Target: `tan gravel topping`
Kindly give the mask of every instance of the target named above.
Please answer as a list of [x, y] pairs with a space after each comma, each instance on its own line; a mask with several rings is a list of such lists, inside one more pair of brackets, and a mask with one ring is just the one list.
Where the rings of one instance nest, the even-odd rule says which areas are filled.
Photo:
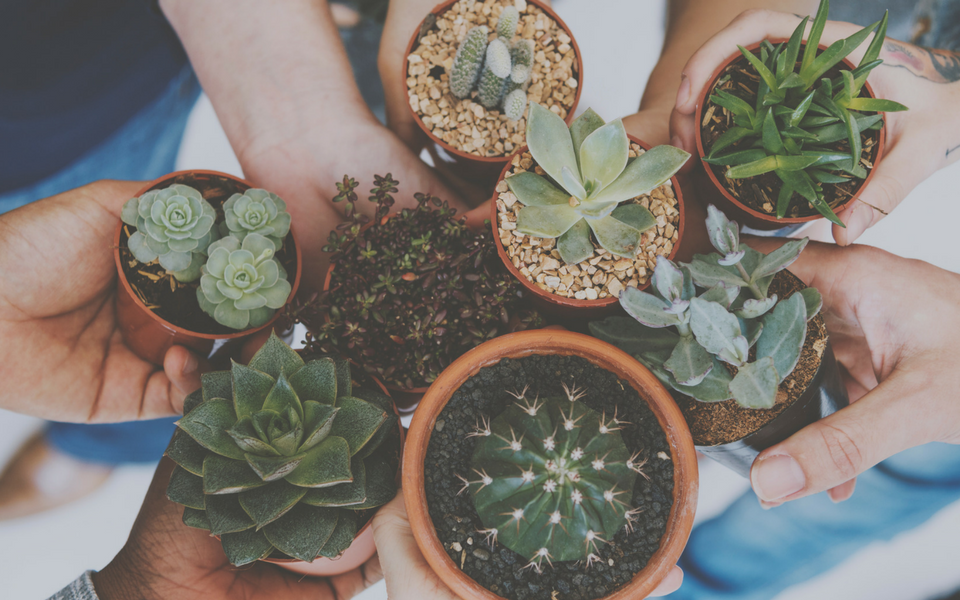
[[515, 5], [520, 13], [519, 37], [535, 40], [534, 62], [527, 88], [528, 100], [545, 106], [564, 119], [573, 106], [579, 81], [575, 51], [570, 37], [557, 23], [538, 7], [523, 0], [460, 0], [450, 7], [421, 38], [408, 58], [408, 76], [406, 81], [411, 108], [433, 134], [454, 148], [477, 156], [496, 157], [507, 156], [525, 144], [526, 115], [518, 121], [510, 121], [498, 110], [489, 110], [471, 99], [477, 95], [475, 90], [468, 99], [457, 99], [449, 90], [447, 70], [451, 67], [458, 48], [467, 31], [476, 26], [486, 25], [490, 31], [490, 40], [496, 38], [495, 28], [503, 7]]
[[[561, 260], [555, 239], [539, 238], [525, 235], [516, 231], [517, 214], [522, 207], [503, 179], [497, 184], [498, 197], [497, 201], [499, 237], [512, 263], [527, 280], [546, 291], [560, 296], [584, 300], [595, 300], [618, 296], [625, 287], [640, 287], [647, 283], [656, 264], [657, 256], [669, 256], [678, 241], [680, 216], [671, 181], [631, 201], [647, 207], [657, 219], [657, 226], [644, 233], [641, 240], [639, 255], [633, 260], [617, 257], [596, 245], [594, 256], [576, 265], [567, 265]], [[536, 165], [528, 151], [514, 157], [508, 176], [532, 169], [538, 174], [544, 175], [543, 169]], [[630, 157], [635, 157], [645, 151], [637, 144], [631, 143]]]

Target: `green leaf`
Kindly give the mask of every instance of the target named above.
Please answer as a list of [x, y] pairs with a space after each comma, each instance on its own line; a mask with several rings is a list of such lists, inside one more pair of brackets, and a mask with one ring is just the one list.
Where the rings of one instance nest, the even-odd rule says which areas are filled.
[[778, 197], [776, 209], [777, 218], [779, 219], [785, 216], [794, 192], [793, 188], [784, 183], [781, 188]]
[[201, 387], [185, 397], [183, 407], [183, 415], [187, 414], [190, 412], [203, 401], [203, 391]]
[[792, 187], [805, 198], [817, 209], [820, 214], [832, 222], [844, 228], [845, 226], [817, 191], [810, 176], [803, 172], [776, 171], [776, 174], [788, 185]]
[[679, 341], [680, 337], [670, 329], [662, 328], [650, 328], [642, 325], [632, 318], [618, 317], [608, 317], [602, 321], [593, 321], [589, 323], [589, 331], [592, 336], [611, 344], [630, 354], [638, 354], [649, 351], [664, 350], [670, 353]]
[[336, 402], [338, 389], [335, 363], [331, 358], [326, 357], [309, 361], [298, 371], [289, 377], [289, 383], [298, 397], [302, 402], [313, 401], [325, 405], [334, 406]]
[[746, 338], [748, 347], [752, 348], [756, 344], [763, 329], [763, 324], [760, 322], [752, 320], [745, 320], [741, 318], [740, 320], [741, 329], [744, 333], [744, 337]]
[[590, 134], [582, 143], [579, 150], [579, 163], [584, 181], [598, 181], [601, 190], [617, 179], [626, 166], [629, 152], [629, 141], [622, 120], [618, 119], [601, 127]]
[[632, 259], [636, 257], [640, 243], [642, 232], [611, 216], [598, 219], [588, 219], [587, 222], [594, 234], [600, 246], [614, 255]]
[[299, 398], [287, 379], [285, 368], [281, 367], [280, 373], [275, 384], [267, 395], [262, 407], [263, 410], [269, 410], [282, 414], [286, 412], [287, 408], [292, 408], [301, 419], [303, 416], [303, 408]]
[[234, 533], [224, 534], [221, 538], [222, 547], [230, 563], [239, 567], [267, 557], [272, 552], [274, 548], [261, 531], [250, 529], [250, 530]]
[[858, 47], [869, 35], [877, 23], [875, 23], [842, 40], [838, 40], [832, 44], [813, 61], [809, 68], [802, 68], [800, 74], [807, 86], [811, 85], [831, 68], [839, 63]]
[[690, 154], [678, 148], [662, 144], [647, 151], [630, 161], [617, 179], [592, 198], [591, 202], [622, 202], [649, 192], [668, 181], [683, 165], [689, 159]]
[[[217, 398], [225, 398], [229, 399], [233, 397], [232, 392], [232, 376], [230, 371], [218, 371], [205, 373], [201, 375], [201, 386], [204, 402]], [[189, 412], [185, 406], [185, 414]]]
[[340, 397], [338, 404], [338, 411], [329, 436], [342, 438], [348, 443], [351, 456], [359, 451], [374, 435], [387, 419], [387, 413], [381, 408], [357, 398], [349, 397]]
[[697, 341], [707, 351], [725, 361], [736, 365], [741, 364], [747, 359], [746, 352], [746, 339], [743, 337], [738, 319], [720, 304], [706, 301], [700, 298], [693, 298], [690, 305], [690, 325]]
[[234, 425], [237, 421], [232, 402], [222, 398], [215, 398], [202, 403], [187, 415], [180, 419], [177, 424], [179, 428], [187, 433], [202, 446], [223, 456], [238, 459], [243, 459], [243, 452], [225, 431]]
[[[399, 463], [398, 447], [389, 448], [383, 447], [364, 460], [366, 476], [365, 489], [365, 500], [361, 504], [344, 507], [350, 510], [358, 510], [379, 507], [391, 501], [396, 495], [398, 488], [396, 483], [397, 467]], [[395, 456], [389, 456], [390, 451]]]
[[829, 0], [822, 0], [820, 4], [812, 25], [810, 33], [808, 37], [801, 65], [801, 75], [810, 70], [816, 57], [821, 37], [828, 17], [829, 7]]
[[178, 466], [174, 468], [167, 489], [167, 497], [172, 501], [194, 509], [201, 510], [205, 508], [202, 477], [197, 476]]
[[749, 285], [734, 269], [720, 265], [717, 260], [722, 258], [714, 254], [708, 255], [696, 254], [690, 264], [683, 265], [689, 269], [696, 284], [705, 288], [710, 288], [722, 283], [728, 286], [740, 288]]
[[821, 127], [835, 123], [836, 123], [840, 120], [836, 117], [832, 116], [805, 116], [798, 125], [804, 129], [808, 129], [817, 127]]
[[198, 476], [202, 474], [202, 469], [203, 461], [206, 456], [208, 451], [182, 430], [178, 428], [174, 433], [170, 442], [164, 454], [181, 467], [193, 474]]
[[688, 300], [693, 296], [692, 281], [685, 281], [690, 279], [689, 271], [684, 272], [668, 259], [660, 258], [657, 262], [652, 280], [654, 291], [658, 293], [660, 297], [668, 303], [672, 303], [676, 300]]
[[751, 279], [756, 280], [777, 273], [786, 268], [796, 260], [806, 246], [809, 240], [808, 238], [790, 240], [768, 254], [762, 259], [756, 268], [751, 274]]
[[245, 455], [247, 463], [254, 472], [265, 482], [275, 481], [284, 477], [296, 469], [305, 457], [305, 453], [286, 456], [261, 456], [249, 453]]
[[238, 494], [229, 494], [225, 495], [205, 495], [205, 512], [210, 525], [210, 532], [214, 535], [220, 535], [242, 531], [254, 528], [255, 524], [240, 505]]
[[794, 294], [789, 298], [780, 302], [773, 311], [763, 319], [764, 327], [757, 345], [757, 357], [771, 357], [780, 377], [778, 383], [792, 373], [800, 357], [806, 334], [807, 313], [805, 300], [802, 294]]
[[848, 139], [851, 150], [850, 160], [851, 168], [859, 164], [862, 153], [862, 143], [860, 130], [854, 115], [855, 114], [847, 112], [846, 115], [846, 122], [848, 134]]
[[788, 124], [792, 127], [800, 126], [801, 123], [805, 117], [811, 105], [816, 93], [812, 91], [798, 104], [796, 109], [791, 114], [788, 120]]
[[806, 87], [806, 84], [802, 78], [796, 73], [790, 73], [780, 84], [777, 89], [781, 95], [783, 91], [802, 87]]
[[262, 486], [266, 483], [256, 474], [246, 462], [225, 458], [216, 454], [208, 454], [204, 461], [202, 474], [205, 494], [233, 494], [244, 490]]
[[199, 510], [188, 507], [184, 507], [182, 522], [189, 527], [210, 531], [211, 525], [204, 510]]
[[778, 167], [778, 156], [766, 156], [765, 158], [752, 162], [732, 167], [725, 174], [727, 178], [736, 179], [753, 177], [776, 170]]
[[760, 317], [776, 305], [777, 299], [777, 295], [775, 294], [769, 297], [760, 299], [751, 298], [745, 300], [741, 309], [735, 311], [735, 314], [742, 319], [754, 319]]
[[238, 446], [246, 453], [252, 453], [265, 456], [278, 456], [279, 452], [266, 442], [262, 440], [253, 424], [253, 419], [250, 417], [245, 417], [240, 420], [230, 429], [227, 432], [233, 439]]
[[664, 311], [669, 306], [663, 301], [649, 293], [643, 292], [634, 287], [628, 287], [621, 293], [620, 304], [629, 315], [647, 327], [658, 328], [677, 325], [680, 321], [677, 315]]
[[851, 110], [871, 112], [896, 112], [910, 110], [905, 106], [892, 100], [869, 98], [856, 98], [848, 102], [848, 108]]
[[[885, 11], [883, 17], [876, 28], [874, 37], [859, 64], [860, 68], [878, 60], [885, 40], [887, 30], [889, 11]], [[850, 98], [856, 97], [857, 93], [853, 93]], [[859, 92], [859, 87], [856, 91]]]
[[752, 120], [755, 115], [755, 111], [749, 104], [739, 97], [727, 92], [721, 90], [717, 90], [714, 95], [710, 95], [710, 101], [717, 105], [727, 109], [732, 113], [746, 118]]
[[821, 183], [835, 184], [839, 184], [847, 182], [851, 180], [847, 177], [840, 176], [821, 169], [811, 169], [807, 172], [812, 178]]
[[562, 118], [535, 102], [531, 102], [529, 109], [526, 134], [526, 138], [531, 154], [538, 165], [551, 177], [558, 182], [563, 182], [562, 171], [564, 167], [569, 169], [576, 182], [582, 185], [579, 175], [579, 168], [570, 132]]
[[788, 156], [777, 156], [777, 169], [784, 171], [802, 171], [818, 161], [819, 160], [816, 156], [793, 155]]
[[713, 366], [705, 378], [697, 386], [682, 386], [672, 381], [671, 385], [674, 389], [699, 401], [706, 402], [716, 402], [728, 400], [733, 397], [728, 387], [733, 378], [723, 364], [714, 357]]
[[757, 161], [767, 156], [766, 152], [761, 149], [751, 149], [731, 152], [731, 153], [711, 158], [704, 158], [703, 161], [713, 165], [724, 166], [734, 166]]
[[648, 209], [639, 204], [622, 204], [613, 210], [609, 217], [617, 220], [630, 227], [642, 233], [656, 226], [656, 219]]
[[763, 121], [762, 132], [762, 143], [765, 150], [771, 154], [783, 154], [785, 150], [778, 130], [773, 111], [767, 111]]
[[741, 127], [732, 127], [715, 140], [709, 152], [708, 158], [713, 157], [722, 150], [738, 142], [744, 138], [755, 133], [752, 129]]
[[257, 352], [249, 363], [249, 367], [264, 372], [276, 379], [280, 377], [281, 369], [289, 376], [295, 373], [304, 366], [304, 362], [297, 353], [288, 346], [272, 331], [267, 341]]
[[342, 507], [362, 504], [366, 499], [366, 472], [363, 458], [358, 454], [351, 457], [351, 470], [353, 477], [353, 481], [323, 488], [311, 489], [303, 488], [306, 492], [301, 501], [312, 506], [329, 507]]
[[807, 23], [810, 17], [804, 17], [792, 34], [787, 44], [784, 54], [784, 68], [782, 73], [778, 72], [778, 79], [783, 80], [788, 73], [792, 74], [796, 66], [802, 41], [803, 34]]
[[691, 336], [680, 338], [670, 357], [664, 364], [664, 368], [672, 373], [679, 385], [694, 386], [702, 382], [713, 366], [713, 356], [709, 353]]
[[821, 294], [816, 288], [808, 287], [801, 291], [800, 294], [803, 297], [808, 321], [818, 314], [822, 308], [823, 302]]
[[[817, 136], [821, 145], [828, 144], [841, 140], [847, 137], [847, 124], [843, 122], [809, 130]], [[882, 120], [881, 115], [857, 115], [856, 118], [858, 127], [862, 131], [866, 130]]]
[[319, 555], [329, 558], [337, 558], [341, 554], [353, 543], [358, 531], [356, 516], [349, 511], [341, 509], [331, 509], [337, 511], [337, 521], [335, 529], [321, 549]]
[[760, 409], [774, 407], [779, 380], [779, 376], [771, 358], [765, 357], [755, 362], [742, 365], [729, 385], [730, 391], [736, 400], [738, 404], [747, 408]]
[[809, 141], [819, 141], [816, 136], [796, 127], [788, 127], [781, 132], [785, 139], [783, 141], [785, 148], [791, 152], [795, 151], [787, 146], [792, 142], [795, 144], [794, 140]]
[[586, 189], [586, 185], [590, 185], [592, 191], [594, 188], [592, 182], [581, 183], [579, 174], [575, 173], [573, 169], [565, 166], [561, 170], [561, 178], [559, 181], [564, 188], [572, 195], [577, 198], [583, 200], [587, 198], [588, 194]]
[[711, 243], [720, 254], [726, 255], [740, 251], [739, 234], [739, 229], [736, 223], [729, 220], [724, 213], [711, 204], [708, 207], [708, 215], [706, 221], [706, 229]]
[[570, 194], [552, 184], [543, 177], [532, 172], [527, 171], [510, 176], [505, 179], [510, 190], [524, 206], [545, 206], [568, 205]]
[[260, 529], [279, 518], [296, 505], [299, 500], [307, 493], [307, 489], [292, 485], [283, 480], [275, 481], [264, 487], [246, 491], [239, 494], [240, 505], [255, 523], [257, 528]]
[[583, 142], [590, 134], [601, 127], [605, 124], [604, 120], [595, 112], [589, 108], [573, 121], [570, 126], [569, 130], [572, 141], [575, 154], [579, 162], [580, 153], [580, 149]]
[[266, 538], [272, 545], [289, 556], [305, 561], [311, 562], [319, 556], [321, 549], [335, 531], [338, 520], [338, 514], [335, 510], [314, 507], [301, 503], [280, 518], [266, 526], [263, 531]]
[[352, 475], [350, 469], [350, 448], [346, 440], [338, 437], [330, 436], [308, 452], [298, 467], [284, 478], [288, 482], [301, 487], [318, 488], [352, 481]]
[[335, 416], [340, 409], [331, 406], [310, 401], [304, 403], [304, 438], [297, 452], [303, 452], [313, 447], [327, 437], [331, 432]]
[[770, 90], [777, 89], [778, 85], [775, 75], [771, 71], [757, 56], [743, 47], [738, 45], [738, 47], [741, 53], [756, 71]]
[[264, 401], [275, 383], [275, 379], [267, 374], [232, 361], [231, 373], [234, 408], [239, 419], [250, 416], [262, 409]]
[[583, 219], [569, 204], [551, 206], [525, 206], [518, 211], [517, 230], [523, 234], [546, 238], [557, 238]]
[[729, 309], [732, 304], [736, 299], [739, 294], [740, 289], [739, 287], [727, 285], [722, 282], [718, 282], [715, 286], [709, 288], [699, 297], [706, 301], [718, 303]]
[[576, 264], [589, 258], [593, 255], [594, 249], [594, 245], [591, 238], [591, 230], [585, 219], [581, 219], [559, 237], [557, 241], [557, 247], [563, 261], [567, 264]]
[[353, 387], [351, 371], [351, 365], [348, 359], [340, 357], [335, 357], [334, 361], [336, 369], [337, 379], [337, 391], [338, 397], [343, 396], [351, 396]]

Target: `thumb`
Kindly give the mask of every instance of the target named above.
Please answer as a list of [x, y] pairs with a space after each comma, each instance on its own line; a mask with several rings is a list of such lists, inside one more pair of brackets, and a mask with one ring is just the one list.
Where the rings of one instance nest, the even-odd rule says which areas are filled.
[[881, 461], [903, 450], [930, 441], [932, 432], [918, 410], [918, 391], [925, 388], [926, 375], [901, 369], [857, 402], [828, 417], [806, 427], [783, 442], [765, 450], [755, 460], [750, 473], [751, 484], [758, 497], [766, 503], [778, 503], [800, 498], [840, 486]]
[[210, 369], [210, 365], [205, 359], [198, 356], [193, 352], [182, 346], [174, 345], [165, 353], [163, 364], [165, 373], [171, 384], [170, 389], [170, 403], [175, 412], [179, 414], [183, 412], [183, 403], [186, 396], [201, 387], [200, 375]]

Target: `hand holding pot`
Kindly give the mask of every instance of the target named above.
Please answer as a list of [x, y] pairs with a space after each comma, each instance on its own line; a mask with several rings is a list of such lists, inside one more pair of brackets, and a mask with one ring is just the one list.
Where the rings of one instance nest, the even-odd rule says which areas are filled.
[[219, 541], [203, 531], [186, 527], [181, 522], [182, 507], [168, 500], [165, 492], [174, 464], [168, 459], [162, 459], [126, 545], [104, 569], [92, 577], [100, 600], [170, 598], [214, 600], [241, 597], [253, 600], [269, 598], [279, 600], [347, 600], [382, 577], [376, 556], [360, 568], [332, 578], [314, 578], [288, 572], [273, 565], [259, 563], [240, 569], [232, 567], [224, 554]]
[[165, 354], [165, 372], [137, 357], [124, 343], [115, 315], [116, 269], [111, 250], [112, 238], [123, 204], [143, 186], [138, 182], [101, 181], [24, 206], [0, 217], [0, 338], [4, 343], [0, 345], [0, 407], [53, 420], [79, 422], [112, 422], [169, 416], [181, 413], [184, 396], [199, 386], [200, 361], [183, 347], [175, 346]]
[[[846, 500], [853, 493], [856, 476], [881, 461], [905, 449], [931, 442], [960, 443], [960, 375], [955, 367], [960, 357], [960, 276], [916, 260], [908, 260], [865, 245], [842, 249], [812, 242], [790, 269], [808, 285], [820, 289], [824, 300], [824, 314], [838, 360], [842, 364], [851, 405], [807, 427], [785, 441], [762, 452], [752, 466], [751, 485], [766, 507], [826, 490], [834, 501]], [[775, 240], [752, 240], [750, 244], [766, 253], [780, 244]]]
[[[960, 116], [943, 108], [960, 103], [960, 55], [954, 52], [923, 48], [888, 38], [880, 54], [884, 64], [872, 71], [868, 79], [878, 97], [897, 101], [909, 107], [907, 112], [886, 113], [887, 149], [871, 180], [861, 193], [859, 199], [838, 215], [848, 227], [833, 226], [833, 238], [841, 245], [851, 244], [866, 230], [895, 208], [913, 188], [936, 171], [960, 158], [959, 144]], [[679, 141], [686, 150], [696, 152], [695, 132], [698, 125], [694, 116], [701, 93], [722, 61], [736, 50], [737, 44], [744, 46], [767, 39], [788, 38], [801, 20], [795, 15], [767, 10], [751, 10], [743, 13], [726, 28], [714, 36], [697, 51], [685, 66], [671, 122], [675, 142]], [[827, 21], [820, 44], [829, 44], [855, 33], [860, 27], [847, 23]], [[850, 57], [857, 62], [861, 59], [870, 43], [867, 39]]]

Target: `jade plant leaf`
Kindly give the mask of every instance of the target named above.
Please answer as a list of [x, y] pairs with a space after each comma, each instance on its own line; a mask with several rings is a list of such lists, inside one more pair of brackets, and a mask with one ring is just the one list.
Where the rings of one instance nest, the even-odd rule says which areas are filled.
[[220, 455], [237, 459], [243, 459], [243, 453], [226, 431], [236, 423], [237, 419], [232, 402], [222, 398], [215, 398], [202, 403], [178, 421], [178, 427], [189, 435], [202, 446]]
[[275, 547], [267, 539], [262, 531], [251, 529], [244, 531], [221, 535], [221, 544], [228, 559], [234, 566], [242, 566], [267, 557]]
[[350, 471], [350, 448], [346, 440], [331, 435], [322, 442], [308, 452], [297, 468], [286, 476], [285, 480], [292, 484], [304, 487], [316, 488], [339, 484], [352, 481], [353, 477]]
[[266, 484], [246, 462], [227, 458], [211, 453], [204, 459], [203, 468], [204, 492], [208, 494], [232, 494]]
[[562, 235], [582, 219], [581, 215], [568, 204], [563, 205], [545, 206], [525, 206], [518, 212], [517, 223], [517, 231], [531, 236], [550, 238], [555, 238]]
[[641, 291], [633, 287], [628, 287], [621, 294], [621, 304], [628, 314], [647, 327], [660, 328], [679, 324], [680, 320], [678, 316], [664, 311], [669, 305], [653, 295]]
[[598, 202], [621, 202], [649, 192], [668, 181], [683, 165], [689, 159], [690, 154], [682, 150], [671, 146], [661, 145], [648, 150], [628, 163], [619, 177], [591, 200]]
[[282, 369], [289, 375], [294, 374], [305, 365], [301, 357], [278, 337], [274, 331], [263, 346], [258, 350], [249, 363], [249, 367], [268, 374], [275, 379], [279, 377]]
[[692, 386], [699, 384], [707, 375], [713, 367], [714, 357], [709, 353], [691, 336], [686, 336], [680, 338], [670, 357], [664, 364], [664, 368], [672, 373], [678, 384]]
[[324, 509], [300, 503], [281, 517], [267, 525], [263, 530], [266, 539], [279, 550], [290, 556], [310, 563], [316, 558], [335, 530], [338, 519], [337, 512], [331, 509]]
[[543, 206], [568, 205], [570, 195], [549, 182], [543, 177], [532, 172], [527, 171], [510, 176], [505, 179], [510, 190], [525, 207], [532, 206]]
[[352, 543], [357, 534], [358, 528], [356, 518], [351, 512], [343, 509], [326, 509], [329, 510], [335, 510], [337, 514], [337, 520], [336, 525], [332, 533], [320, 550], [319, 555], [329, 558], [336, 558], [346, 550]]
[[220, 535], [242, 531], [254, 528], [255, 524], [248, 514], [244, 511], [240, 503], [238, 494], [212, 495], [207, 494], [205, 498], [205, 510], [211, 526], [211, 534]]
[[387, 419], [387, 413], [379, 407], [359, 399], [351, 397], [341, 397], [338, 402], [339, 411], [333, 425], [330, 435], [342, 438], [348, 442], [351, 456], [356, 453], [368, 442]]
[[730, 391], [739, 404], [751, 408], [770, 408], [775, 404], [777, 390], [780, 379], [771, 357], [764, 357], [753, 363], [747, 363], [740, 366], [737, 374], [729, 384]]
[[763, 319], [764, 328], [757, 343], [757, 357], [771, 357], [780, 377], [778, 383], [792, 373], [799, 360], [806, 335], [807, 311], [803, 294], [795, 293], [789, 298], [781, 302]]
[[233, 401], [236, 414], [239, 419], [250, 416], [262, 409], [264, 400], [277, 381], [268, 374], [232, 361], [231, 369], [232, 393], [230, 397]]
[[172, 501], [194, 509], [202, 510], [205, 508], [203, 486], [203, 481], [201, 477], [197, 476], [178, 466], [174, 468], [167, 490], [167, 497]]
[[239, 494], [239, 501], [241, 506], [254, 522], [258, 530], [279, 518], [296, 505], [301, 498], [307, 493], [307, 489], [290, 484], [283, 480], [279, 480], [262, 487], [246, 491]]
[[579, 148], [579, 161], [582, 177], [585, 182], [592, 181], [598, 182], [597, 190], [603, 189], [618, 178], [626, 166], [629, 152], [629, 141], [622, 120], [618, 119], [600, 127], [591, 133], [583, 141]]
[[557, 248], [561, 255], [561, 257], [566, 264], [576, 264], [590, 258], [593, 254], [595, 249], [591, 238], [591, 230], [585, 219], [581, 219], [557, 239]]

